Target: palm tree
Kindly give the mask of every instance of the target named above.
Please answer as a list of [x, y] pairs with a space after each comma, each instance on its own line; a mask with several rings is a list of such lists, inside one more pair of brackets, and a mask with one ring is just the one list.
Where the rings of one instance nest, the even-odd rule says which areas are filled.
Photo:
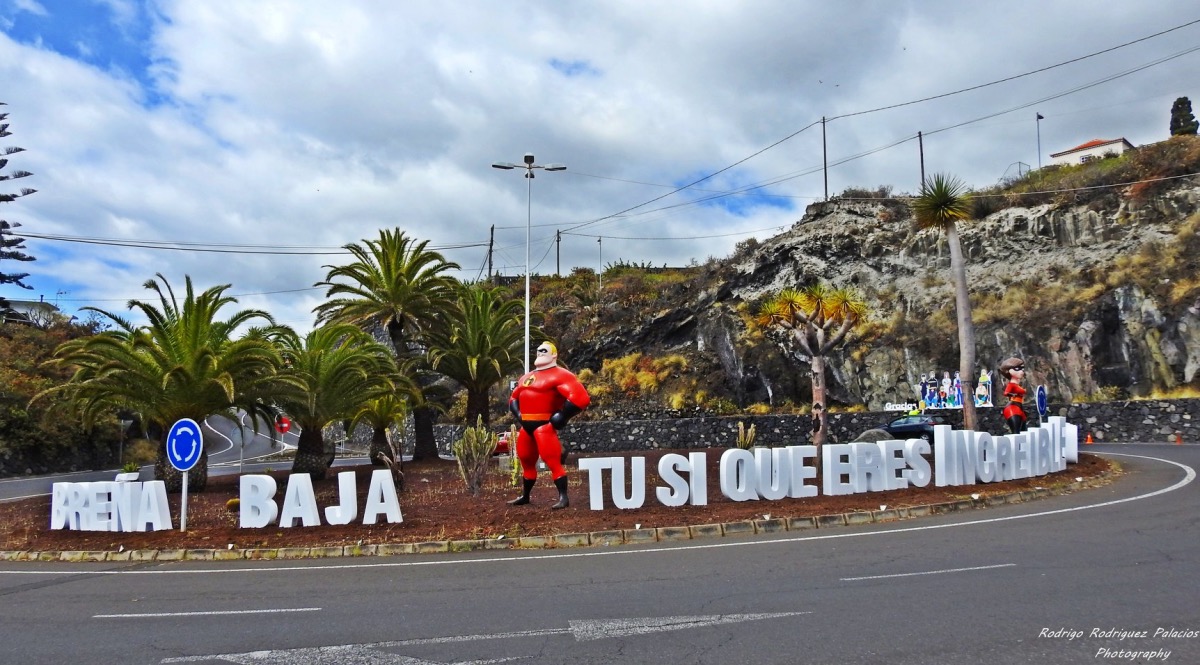
[[402, 444], [394, 442], [389, 433], [392, 425], [397, 423], [402, 429], [410, 412], [409, 403], [399, 392], [390, 392], [362, 404], [351, 420], [349, 428], [352, 433], [361, 423], [372, 427], [372, 436], [368, 456], [373, 466], [386, 466], [393, 471], [393, 477], [399, 490], [403, 490], [402, 451]]
[[276, 405], [288, 414], [301, 429], [297, 450], [292, 469], [293, 473], [308, 473], [315, 479], [323, 478], [333, 458], [325, 452], [324, 428], [332, 423], [352, 417], [364, 403], [389, 393], [392, 387], [390, 376], [396, 366], [388, 349], [374, 340], [369, 334], [350, 324], [329, 324], [314, 329], [303, 339], [289, 329], [279, 336], [280, 352], [286, 367], [284, 373], [294, 379], [294, 389], [283, 391], [276, 399]]
[[446, 324], [432, 335], [431, 367], [462, 384], [467, 391], [466, 423], [473, 423], [479, 417], [486, 426], [490, 421], [488, 395], [491, 388], [503, 381], [504, 377], [520, 371], [523, 365], [522, 349], [524, 341], [520, 320], [522, 305], [520, 301], [505, 298], [503, 288], [484, 288], [480, 286], [464, 286], [459, 291], [458, 309], [452, 310]]
[[960, 357], [959, 373], [964, 397], [962, 401], [964, 428], [975, 431], [977, 424], [976, 410], [973, 399], [965, 396], [974, 396], [976, 342], [966, 272], [966, 267], [957, 226], [958, 222], [971, 219], [971, 199], [962, 181], [943, 174], [936, 174], [922, 184], [920, 195], [911, 202], [917, 229], [936, 229], [944, 232], [949, 246], [951, 271], [954, 284]]
[[[138, 413], [150, 431], [159, 433], [162, 441], [155, 467], [155, 477], [166, 481], [169, 489], [180, 489], [182, 477], [167, 460], [165, 436], [172, 424], [186, 417], [200, 423], [213, 414], [231, 415], [240, 409], [269, 422], [271, 396], [280, 389], [280, 357], [271, 340], [277, 329], [268, 313], [257, 310], [242, 310], [223, 320], [217, 318], [221, 308], [238, 301], [224, 294], [230, 285], [216, 286], [196, 295], [190, 277], [185, 277], [186, 293], [181, 303], [161, 273], [143, 285], [157, 293], [160, 305], [131, 300], [128, 306], [141, 312], [149, 323], [137, 326], [121, 316], [93, 307], [82, 308], [105, 316], [116, 328], [92, 336], [69, 341], [57, 347], [54, 363], [76, 368], [69, 382], [38, 394], [34, 399], [61, 393], [87, 426], [123, 407]], [[207, 484], [207, 451], [188, 476], [190, 486], [198, 492]], [[266, 328], [252, 327], [235, 340], [235, 331], [260, 319], [268, 324]]]
[[[855, 290], [846, 288], [829, 288], [819, 282], [799, 289], [785, 289], [761, 307], [756, 318], [758, 324], [765, 327], [777, 326], [790, 330], [794, 340], [810, 360], [813, 404], [826, 405], [825, 358], [829, 352], [843, 344], [852, 328], [866, 316], [867, 310], [865, 302]], [[817, 408], [813, 414], [819, 418], [819, 428], [814, 437], [814, 444], [820, 446], [827, 438], [827, 420], [824, 408]]]
[[[441, 254], [427, 249], [428, 241], [416, 242], [398, 229], [383, 229], [378, 239], [345, 245], [355, 260], [344, 266], [325, 266], [328, 270], [325, 280], [315, 285], [329, 287], [326, 294], [328, 300], [315, 309], [318, 323], [343, 322], [368, 330], [378, 327], [386, 331], [398, 358], [407, 360], [424, 358], [426, 335], [439, 324], [454, 304], [456, 281], [445, 273], [460, 266], [445, 260]], [[419, 407], [413, 411], [415, 434], [414, 459], [435, 458], [438, 452], [433, 437], [433, 408]], [[433, 382], [427, 373], [418, 373], [418, 379], [424, 390]]]

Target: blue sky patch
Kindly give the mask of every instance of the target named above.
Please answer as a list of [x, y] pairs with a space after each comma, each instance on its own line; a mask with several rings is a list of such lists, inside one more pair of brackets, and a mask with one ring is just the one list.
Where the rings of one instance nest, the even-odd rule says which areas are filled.
[[[696, 202], [699, 206], [720, 209], [741, 217], [747, 217], [756, 210], [764, 208], [773, 208], [783, 210], [792, 210], [795, 206], [792, 197], [773, 195], [768, 187], [752, 188], [757, 184], [736, 178], [730, 180], [728, 172], [713, 179], [704, 181], [681, 193]], [[673, 184], [677, 187], [693, 182], [705, 174], [694, 173]]]
[[574, 60], [568, 61], [555, 58], [549, 61], [550, 66], [557, 71], [570, 78], [585, 76], [600, 76], [601, 72], [586, 61], [582, 60]]
[[152, 33], [152, 21], [143, 2], [136, 0], [118, 5], [127, 10], [119, 12], [114, 9], [115, 3], [96, 0], [70, 0], [52, 3], [33, 0], [0, 0], [0, 29], [15, 41], [55, 52], [65, 57], [93, 66], [121, 77], [135, 79], [146, 92], [149, 102], [154, 103], [153, 83], [148, 72], [151, 62], [148, 43]]

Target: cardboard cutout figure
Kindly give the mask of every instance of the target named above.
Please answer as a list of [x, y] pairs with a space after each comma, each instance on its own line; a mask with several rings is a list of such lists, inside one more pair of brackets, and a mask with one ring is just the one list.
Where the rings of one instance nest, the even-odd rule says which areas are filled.
[[1002, 362], [999, 367], [999, 376], [1006, 381], [1003, 394], [1009, 400], [1002, 412], [1003, 417], [1008, 425], [1011, 433], [1018, 433], [1024, 430], [1027, 420], [1026, 414], [1023, 410], [1023, 402], [1026, 391], [1020, 384], [1025, 374], [1025, 368], [1023, 360], [1015, 357], [1011, 357]]
[[540, 456], [550, 471], [559, 495], [559, 501], [551, 507], [559, 510], [569, 505], [566, 470], [562, 467], [566, 456], [557, 432], [566, 425], [570, 418], [582, 412], [590, 403], [590, 396], [574, 374], [556, 364], [558, 354], [555, 345], [544, 341], [538, 348], [533, 370], [520, 377], [510, 398], [509, 407], [520, 425], [516, 443], [516, 453], [522, 467], [523, 483], [522, 496], [508, 502], [510, 506], [528, 504], [530, 492], [537, 480], [537, 463]]

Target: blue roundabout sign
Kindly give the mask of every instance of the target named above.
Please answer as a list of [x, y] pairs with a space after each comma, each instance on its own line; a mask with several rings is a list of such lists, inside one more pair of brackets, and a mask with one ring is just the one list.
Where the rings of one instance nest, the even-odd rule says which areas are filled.
[[176, 422], [169, 430], [166, 443], [168, 459], [174, 468], [183, 472], [189, 471], [199, 462], [203, 449], [203, 436], [199, 425], [191, 419], [185, 418]]

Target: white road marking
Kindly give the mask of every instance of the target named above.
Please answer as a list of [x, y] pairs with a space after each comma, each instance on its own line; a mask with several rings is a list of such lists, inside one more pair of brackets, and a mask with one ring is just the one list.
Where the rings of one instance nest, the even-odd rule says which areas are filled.
[[[328, 662], [317, 657], [328, 657], [335, 651], [347, 656], [354, 655], [360, 658], [341, 662], [372, 663], [404, 663], [415, 664], [428, 662], [402, 656], [380, 653], [378, 649], [420, 645], [441, 644], [558, 635], [572, 635], [577, 642], [624, 637], [761, 620], [804, 615], [812, 612], [764, 613], [658, 617], [600, 620], [570, 620], [568, 628], [557, 628], [499, 633], [410, 639], [367, 644], [282, 650], [267, 650], [241, 653], [165, 658], [160, 663], [177, 663], [210, 660], [223, 660], [239, 663], [307, 663]], [[472, 663], [502, 662], [511, 659], [496, 659], [484, 661], [468, 661]]]
[[203, 611], [156, 613], [101, 614], [92, 616], [93, 619], [127, 618], [154, 618], [200, 616], [217, 616], [236, 615], [288, 613], [321, 611], [322, 608], [286, 608], [246, 610]]
[[855, 577], [841, 578], [840, 581], [856, 581], [882, 579], [907, 577], [975, 571], [1011, 567], [1016, 566], [1015, 562], [995, 565], [961, 568], [947, 569], [928, 571], [893, 574]]
[[306, 571], [321, 574], [328, 574], [333, 571], [375, 568], [411, 568], [429, 566], [451, 566], [534, 562], [539, 565], [546, 560], [617, 556], [633, 556], [694, 550], [774, 546], [810, 541], [875, 537], [931, 530], [960, 528], [1061, 514], [1106, 507], [1150, 498], [1181, 489], [1195, 480], [1197, 471], [1186, 465], [1169, 460], [1139, 455], [1105, 453], [1103, 454], [1142, 458], [1166, 463], [1183, 469], [1186, 477], [1173, 485], [1141, 495], [1069, 508], [944, 524], [904, 527], [872, 531], [856, 531], [828, 534], [808, 534], [769, 540], [756, 540], [636, 549], [608, 549], [548, 554], [532, 554], [486, 558], [444, 558], [416, 561], [394, 561], [347, 564], [340, 563], [304, 566], [238, 568], [230, 566], [212, 569], [92, 570], [87, 568], [28, 570], [0, 570], [0, 575], [160, 575], [262, 573]]

